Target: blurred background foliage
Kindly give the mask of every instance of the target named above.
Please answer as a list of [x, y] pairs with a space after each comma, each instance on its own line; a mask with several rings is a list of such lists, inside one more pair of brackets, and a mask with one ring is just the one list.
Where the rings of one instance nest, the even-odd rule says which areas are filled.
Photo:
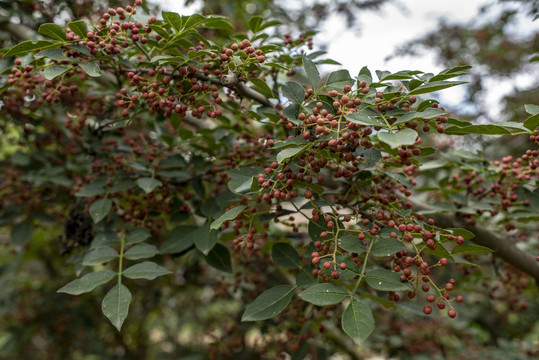
[[[209, 348], [239, 341], [255, 346], [257, 331], [250, 325], [238, 325], [232, 320], [241, 314], [241, 306], [220, 284], [219, 273], [206, 267], [196, 254], [166, 259], [164, 266], [174, 270], [174, 275], [157, 280], [147, 287], [138, 281], [128, 284], [135, 299], [122, 332], [118, 333], [100, 313], [100, 300], [105, 294], [90, 294], [74, 297], [56, 293], [73, 275], [73, 267], [66, 257], [59, 256], [61, 248], [58, 238], [64, 229], [56, 225], [47, 231], [36, 230], [32, 243], [24, 252], [13, 252], [9, 245], [9, 233], [0, 233], [0, 358], [7, 360], [29, 358], [36, 359], [206, 359]], [[518, 295], [510, 288], [504, 288], [504, 279], [499, 277], [497, 270], [505, 265], [488, 257], [478, 271], [482, 271], [483, 277], [473, 272], [459, 282], [467, 300], [456, 321], [423, 316], [419, 308], [403, 306], [402, 312], [386, 311], [381, 306], [375, 314], [377, 328], [362, 350], [349, 352], [339, 338], [324, 333], [294, 354], [294, 359], [325, 359], [339, 352], [343, 359], [369, 358], [374, 355], [406, 359], [534, 359], [539, 358], [539, 309], [537, 287], [529, 286]], [[474, 118], [489, 118], [486, 82], [509, 80], [523, 74], [537, 75], [539, 33], [529, 37], [518, 37], [518, 22], [536, 20], [539, 6], [537, 0], [493, 2], [478, 14], [498, 13], [479, 23], [454, 24], [448, 19], [440, 21], [437, 29], [395, 51], [394, 57], [409, 54], [417, 55], [419, 69], [422, 51], [436, 51], [440, 64], [447, 68], [463, 64], [474, 65], [462, 114]], [[330, 14], [339, 13], [351, 27], [362, 27], [355, 21], [359, 12], [376, 11], [392, 0], [374, 1], [332, 1], [316, 0], [298, 3], [275, 0], [204, 0], [185, 0], [186, 5], [199, 6], [202, 14], [221, 14], [231, 18], [240, 32], [245, 31], [248, 19], [254, 15], [272, 16], [284, 22], [278, 31], [295, 33], [316, 30]], [[82, 19], [93, 20], [107, 8], [126, 5], [122, 0], [23, 0], [11, 1], [1, 0], [0, 5], [0, 46], [4, 48], [23, 40], [36, 38], [36, 31], [41, 23]], [[505, 121], [520, 121], [524, 118], [523, 104], [536, 102], [539, 97], [538, 77], [534, 85], [523, 88], [514, 86], [499, 105]], [[498, 154], [508, 154], [519, 149], [518, 137], [507, 143], [493, 142]], [[268, 332], [281, 336], [279, 329], [294, 331], [293, 318], [284, 323], [270, 322]], [[217, 340], [208, 334], [213, 324], [225, 324], [230, 330]], [[246, 347], [230, 357], [236, 359], [255, 359], [257, 355]], [[0, 158], [10, 146], [4, 133], [0, 146]], [[514, 311], [514, 302], [526, 301], [522, 311]], [[144, 8], [150, 13], [156, 13], [158, 5], [151, 3]], [[268, 356], [278, 356], [278, 349], [268, 349]], [[475, 290], [483, 286], [487, 295], [481, 295]], [[454, 269], [454, 276], [459, 277], [459, 269]], [[462, 109], [449, 109], [457, 113]]]

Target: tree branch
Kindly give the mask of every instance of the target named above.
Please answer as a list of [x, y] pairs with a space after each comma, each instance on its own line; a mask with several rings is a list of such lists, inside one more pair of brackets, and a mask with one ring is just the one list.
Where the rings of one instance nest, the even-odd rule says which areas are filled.
[[138, 42], [139, 41], [132, 41], [135, 46], [140, 50], [141, 50], [150, 63], [152, 60], [151, 56], [148, 53]]
[[[240, 95], [244, 97], [249, 98], [265, 106], [271, 107], [273, 108], [274, 106], [268, 98], [256, 91], [252, 89], [245, 85], [245, 83], [240, 80], [229, 84], [228, 79], [226, 80], [218, 79], [207, 76], [198, 72], [194, 72], [196, 73], [189, 74], [188, 77], [193, 77], [202, 81], [211, 83], [211, 84], [228, 86], [237, 91]], [[121, 72], [148, 73], [149, 69], [140, 69], [120, 68]], [[166, 72], [163, 74], [170, 76], [175, 79], [183, 76]], [[136, 46], [138, 44], [135, 42]]]
[[[456, 215], [448, 214], [428, 214], [429, 217], [435, 220], [436, 225], [445, 228], [455, 228], [453, 227], [463, 228], [475, 234], [475, 237], [470, 240], [479, 245], [485, 246], [493, 250], [495, 254], [513, 266], [519, 269], [533, 277], [539, 286], [539, 263], [535, 258], [519, 249], [510, 241], [501, 237], [497, 234], [480, 226], [471, 226], [467, 225], [464, 219]], [[413, 203], [414, 210], [419, 212], [429, 210], [426, 206]]]
[[274, 106], [265, 96], [252, 89], [248, 87], [241, 81], [236, 84], [235, 88], [240, 95], [244, 97], [249, 98], [265, 106], [273, 108]]

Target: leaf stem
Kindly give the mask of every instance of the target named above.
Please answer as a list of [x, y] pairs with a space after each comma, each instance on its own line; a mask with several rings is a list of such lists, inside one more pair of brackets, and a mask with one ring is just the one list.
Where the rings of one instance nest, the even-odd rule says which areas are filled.
[[123, 266], [123, 262], [125, 243], [125, 233], [123, 233], [120, 239], [121, 243], [120, 250], [118, 268], [118, 285], [121, 285], [121, 281]]
[[361, 282], [365, 275], [364, 275], [368, 258], [369, 255], [371, 251], [371, 249], [374, 243], [374, 241], [371, 241], [365, 255], [365, 260], [363, 264], [360, 276], [354, 287], [353, 291], [351, 292], [350, 296], [353, 297]]

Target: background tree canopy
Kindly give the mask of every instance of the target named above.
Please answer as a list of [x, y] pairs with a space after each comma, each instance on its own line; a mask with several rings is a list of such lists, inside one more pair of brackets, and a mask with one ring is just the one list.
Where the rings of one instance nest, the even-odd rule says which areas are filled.
[[[0, 1], [0, 40], [2, 44], [0, 91], [1, 172], [0, 177], [0, 357], [47, 359], [309, 359], [382, 357], [424, 359], [535, 359], [539, 354], [538, 296], [539, 268], [538, 234], [539, 206], [539, 113], [537, 86], [518, 88], [504, 98], [501, 118], [491, 119], [483, 84], [487, 81], [537, 75], [537, 35], [520, 38], [509, 30], [518, 22], [537, 20], [537, 1], [500, 1], [482, 10], [492, 21], [462, 25], [440, 22], [438, 29], [396, 51], [395, 57], [434, 48], [446, 70], [436, 74], [405, 70], [393, 73], [365, 68], [353, 75], [319, 49], [316, 30], [329, 14], [338, 13], [353, 27], [358, 11], [376, 11], [390, 1], [315, 1], [298, 8], [276, 1], [200, 1], [200, 12], [189, 16], [161, 10], [140, 1], [55, 1]], [[467, 97], [457, 109], [442, 104], [437, 92], [457, 86], [467, 88]], [[333, 65], [326, 74], [321, 65]]]

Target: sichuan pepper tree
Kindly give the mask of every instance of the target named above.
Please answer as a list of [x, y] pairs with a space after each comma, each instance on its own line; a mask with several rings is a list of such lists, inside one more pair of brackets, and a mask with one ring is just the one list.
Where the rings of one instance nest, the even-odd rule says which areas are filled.
[[[490, 252], [504, 260], [499, 282], [511, 290], [500, 293], [516, 312], [528, 306], [517, 295], [532, 279], [539, 280], [536, 243], [539, 196], [535, 193], [538, 178], [539, 105], [526, 105], [529, 117], [522, 122], [476, 124], [452, 118], [448, 110], [428, 95], [464, 83], [455, 79], [467, 74], [467, 64], [432, 75], [420, 71], [376, 72], [376, 78], [365, 66], [356, 77], [343, 68], [321, 77], [320, 64], [336, 64], [314, 49], [312, 34], [276, 36], [272, 29], [280, 23], [252, 16], [245, 34], [235, 34], [232, 24], [223, 16], [181, 15], [163, 10], [161, 19], [137, 13], [141, 0], [132, 5], [106, 11], [95, 26], [78, 19], [64, 26], [50, 23], [39, 26], [40, 41], [25, 41], [3, 51], [3, 61], [10, 64], [3, 73], [1, 129], [6, 138], [0, 187], [2, 224], [9, 229], [12, 249], [23, 254], [37, 229], [52, 229], [51, 240], [59, 242], [59, 254], [68, 255], [76, 271], [71, 272], [58, 292], [77, 296], [103, 286], [108, 290], [102, 301], [102, 312], [120, 331], [133, 299], [127, 284], [133, 279], [151, 280], [171, 274], [175, 263], [184, 256], [195, 256], [225, 275], [214, 282], [215, 299], [234, 297], [243, 300], [242, 323], [272, 319], [275, 332], [283, 322], [288, 330], [300, 334], [287, 351], [297, 350], [299, 343], [337, 322], [356, 345], [364, 342], [376, 326], [372, 312], [380, 307], [397, 308], [408, 302], [419, 304], [424, 314], [443, 313], [452, 319], [459, 315], [462, 299], [453, 264], [464, 274]], [[482, 153], [451, 149], [446, 140], [468, 134], [526, 136], [529, 148], [521, 157], [487, 161]], [[229, 354], [234, 344], [227, 349], [210, 348], [211, 355]]]

